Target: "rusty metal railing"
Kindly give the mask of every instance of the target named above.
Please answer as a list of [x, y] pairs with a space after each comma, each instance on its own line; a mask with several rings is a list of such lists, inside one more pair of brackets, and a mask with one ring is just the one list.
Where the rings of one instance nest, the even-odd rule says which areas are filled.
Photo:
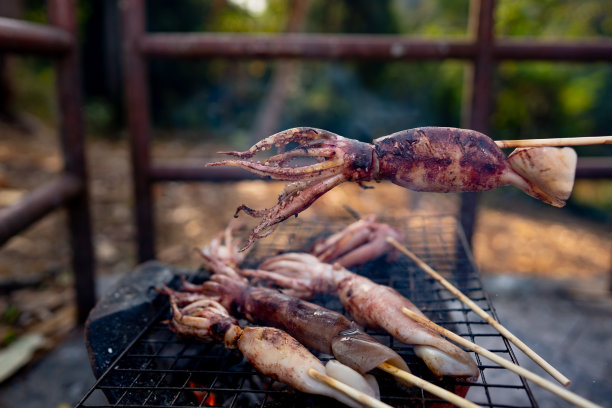
[[[464, 40], [430, 39], [389, 35], [331, 35], [290, 33], [273, 35], [224, 33], [150, 33], [145, 30], [145, 0], [131, 0], [123, 3], [121, 12], [123, 35], [124, 72], [126, 88], [128, 125], [131, 143], [138, 250], [138, 256], [141, 261], [154, 258], [155, 252], [153, 218], [153, 203], [151, 188], [154, 183], [175, 180], [225, 181], [253, 178], [243, 172], [217, 168], [191, 167], [165, 167], [153, 163], [150, 152], [151, 122], [150, 118], [147, 62], [148, 58], [198, 58], [203, 59], [215, 57], [276, 59], [281, 58], [337, 60], [341, 59], [403, 61], [457, 59], [471, 62], [472, 71], [471, 78], [466, 85], [470, 93], [463, 126], [488, 134], [493, 77], [496, 63], [502, 60], [540, 60], [594, 62], [598, 61], [612, 62], [612, 40], [583, 39], [579, 41], [549, 42], [536, 39], [523, 40], [494, 38], [494, 0], [472, 0], [470, 7], [470, 37]], [[577, 177], [612, 177], [612, 165], [608, 162], [580, 158]], [[462, 223], [468, 238], [472, 237], [478, 194], [468, 193], [463, 195], [461, 210]]]
[[60, 140], [63, 157], [63, 171], [52, 180], [36, 188], [19, 201], [7, 207], [0, 209], [0, 245], [4, 243], [56, 209], [63, 207], [67, 210], [72, 252], [72, 265], [74, 272], [78, 323], [84, 322], [95, 301], [94, 272], [94, 259], [89, 208], [88, 189], [84, 148], [84, 132], [82, 114], [82, 100], [80, 78], [81, 73], [77, 47], [76, 0], [47, 0], [49, 25], [38, 24], [7, 18], [0, 18], [0, 52], [43, 55], [52, 58], [56, 64], [56, 82], [60, 129]]

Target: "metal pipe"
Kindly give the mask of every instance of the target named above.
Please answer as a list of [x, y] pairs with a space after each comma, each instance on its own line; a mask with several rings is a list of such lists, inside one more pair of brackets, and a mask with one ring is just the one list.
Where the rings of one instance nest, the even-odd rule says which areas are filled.
[[138, 246], [138, 260], [142, 262], [155, 258], [154, 214], [150, 175], [150, 143], [151, 123], [149, 109], [148, 76], [145, 56], [141, 52], [139, 48], [139, 41], [145, 34], [145, 17], [143, 0], [133, 0], [122, 3], [121, 12], [121, 21], [123, 33], [123, 66], [126, 97], [127, 119], [130, 138], [130, 144], [133, 184], [135, 203], [136, 239]]
[[[94, 273], [95, 267], [89, 199], [85, 152], [84, 124], [82, 115], [83, 107], [80, 76], [81, 72], [78, 49], [76, 44], [56, 62], [56, 81], [60, 122], [60, 134], [65, 172], [79, 180], [80, 188], [75, 196], [66, 203], [72, 253], [72, 264], [75, 277], [75, 291], [77, 307], [77, 320], [79, 324], [84, 323], [90, 311], [95, 304], [95, 288]], [[75, 39], [77, 34], [76, 0], [48, 0], [48, 12], [51, 23], [66, 31]]]
[[[185, 181], [225, 182], [230, 181], [259, 180], [266, 180], [245, 170], [234, 168], [208, 168], [198, 165], [162, 164], [164, 165], [154, 165], [150, 170], [150, 178], [152, 182]], [[595, 179], [608, 179], [612, 173], [612, 161], [607, 157], [580, 157], [576, 169], [576, 178]]]
[[575, 178], [580, 179], [609, 179], [612, 175], [612, 160], [608, 157], [579, 157], [577, 165]]
[[[481, 53], [477, 50], [481, 43], [468, 40], [431, 39], [396, 35], [388, 35], [306, 34], [302, 33], [270, 34], [201, 33], [149, 33], [142, 36], [138, 42], [138, 49], [148, 57], [165, 58], [201, 58], [212, 57], [235, 58], [285, 58], [318, 59], [403, 60], [428, 59], [474, 59]], [[515, 39], [505, 38], [489, 42], [491, 58], [497, 60], [543, 60], [566, 61], [612, 61], [612, 41], [605, 39], [583, 39], [574, 41], [554, 42], [538, 39]]]
[[233, 181], [254, 180], [263, 180], [260, 176], [254, 174], [238, 168], [222, 168], [218, 167], [208, 168], [202, 166], [192, 165], [156, 165], [151, 168], [150, 172], [151, 180], [155, 182], [176, 181], [196, 181], [219, 182]]
[[290, 58], [313, 59], [378, 59], [389, 60], [471, 58], [475, 57], [475, 44], [459, 40], [433, 40], [403, 36], [378, 35], [308, 34], [298, 33], [276, 34], [196, 33], [150, 33], [142, 36], [138, 42], [139, 50], [149, 57], [174, 58], [193, 58], [214, 57], [237, 58]]
[[33, 190], [23, 198], [11, 205], [0, 209], [0, 245], [4, 244], [11, 238], [26, 229], [52, 211], [64, 205], [78, 194], [82, 188], [82, 183], [78, 178], [68, 174], [65, 174], [40, 186]]
[[493, 55], [496, 60], [538, 60], [561, 61], [588, 62], [605, 61], [612, 61], [612, 41], [608, 39], [585, 39], [569, 42], [555, 42], [521, 38], [523, 39], [500, 39], [496, 41], [493, 50]]
[[65, 30], [60, 28], [8, 18], [0, 17], [0, 50], [8, 52], [25, 53], [50, 54], [59, 54], [68, 52], [75, 47], [75, 39]]
[[[495, 5], [493, 0], [473, 0], [470, 4], [470, 31], [477, 44], [477, 54], [473, 64], [466, 74], [464, 104], [469, 105], [469, 110], [464, 106], [464, 119], [467, 127], [488, 134], [489, 124], [491, 89], [493, 80], [494, 64], [492, 56], [494, 40], [494, 33], [493, 26]], [[479, 193], [462, 193], [460, 204], [460, 221], [468, 242], [471, 243], [476, 221], [476, 215], [479, 197]]]

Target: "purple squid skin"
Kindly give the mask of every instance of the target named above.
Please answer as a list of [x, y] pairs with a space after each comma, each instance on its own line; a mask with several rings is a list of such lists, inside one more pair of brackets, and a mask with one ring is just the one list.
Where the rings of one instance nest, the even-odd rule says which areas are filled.
[[475, 130], [438, 127], [425, 127], [405, 130], [374, 140], [373, 145], [378, 158], [379, 168], [375, 178], [379, 180], [389, 180], [398, 185], [417, 191], [449, 192], [470, 191], [482, 191], [492, 189], [504, 184], [503, 177], [510, 169], [505, 155], [497, 145], [487, 136]]
[[363, 374], [372, 370], [384, 362], [388, 362], [404, 370], [408, 370], [407, 364], [398, 354], [363, 331], [360, 327], [340, 313], [322, 307], [313, 303], [292, 297], [270, 288], [253, 287], [224, 276], [217, 276], [213, 278], [216, 282], [208, 282], [204, 284], [215, 291], [222, 298], [221, 302], [232, 312], [245, 316], [251, 322], [279, 328], [289, 333], [307, 347], [328, 354], [335, 356], [337, 360]]
[[[256, 240], [270, 235], [279, 223], [305, 210], [326, 192], [347, 181], [359, 183], [388, 180], [395, 184], [412, 190], [426, 192], [476, 192], [494, 189], [503, 186], [512, 185], [522, 190], [527, 194], [557, 207], [562, 207], [567, 197], [551, 195], [535, 184], [540, 173], [549, 171], [545, 168], [520, 173], [513, 169], [513, 155], [507, 157], [491, 138], [474, 130], [445, 127], [424, 127], [400, 131], [374, 140], [371, 144], [349, 139], [321, 129], [301, 127], [285, 130], [262, 140], [245, 152], [221, 152], [239, 158], [210, 163], [206, 166], [229, 165], [245, 169], [265, 177], [293, 182], [282, 192], [274, 206], [261, 210], [252, 209], [243, 204], [236, 210], [235, 217], [242, 211], [262, 220], [253, 230], [242, 250], [249, 248]], [[262, 162], [250, 160], [256, 153], [275, 147], [280, 147], [291, 143], [299, 143], [298, 147], [271, 157]], [[314, 164], [291, 166], [290, 162], [297, 158], [309, 158], [315, 160]], [[528, 155], [516, 156], [525, 159]]]

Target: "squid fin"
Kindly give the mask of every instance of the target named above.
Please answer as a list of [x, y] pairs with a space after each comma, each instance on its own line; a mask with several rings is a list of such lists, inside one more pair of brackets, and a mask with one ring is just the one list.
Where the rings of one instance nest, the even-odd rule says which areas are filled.
[[375, 377], [369, 374], [363, 375], [351, 368], [335, 360], [329, 360], [325, 366], [325, 370], [327, 375], [352, 387], [376, 399], [380, 399], [380, 392], [378, 384]]
[[531, 148], [518, 148], [508, 156], [508, 161], [512, 169], [527, 181], [528, 186], [516, 186], [522, 189], [528, 194], [543, 201], [558, 207], [563, 207], [572, 192], [575, 176], [577, 160], [577, 155], [574, 149], [567, 147], [560, 148], [554, 147], [535, 147]]

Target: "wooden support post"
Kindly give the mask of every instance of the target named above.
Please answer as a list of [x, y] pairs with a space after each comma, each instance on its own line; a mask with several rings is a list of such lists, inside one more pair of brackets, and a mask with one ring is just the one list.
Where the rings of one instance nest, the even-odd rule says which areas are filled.
[[155, 258], [154, 219], [152, 189], [152, 184], [150, 174], [151, 163], [150, 154], [150, 140], [151, 126], [149, 109], [148, 74], [146, 59], [140, 47], [140, 41], [145, 33], [145, 6], [143, 0], [121, 2], [122, 37], [124, 80], [126, 97], [127, 123], [129, 128], [135, 211], [136, 235], [138, 250], [138, 260], [142, 262]]
[[[493, 29], [494, 23], [494, 0], [472, 0], [471, 4], [469, 28], [471, 35], [475, 37], [476, 45], [476, 54], [471, 67], [466, 73], [463, 110], [463, 126], [487, 134], [489, 129], [490, 104], [494, 67], [493, 55], [494, 37]], [[471, 244], [476, 222], [476, 212], [480, 193], [463, 193], [461, 197], [460, 218], [467, 240]]]
[[94, 255], [92, 240], [92, 233], [85, 154], [84, 125], [82, 114], [83, 108], [80, 77], [81, 73], [76, 37], [77, 33], [76, 0], [49, 0], [48, 4], [49, 12], [49, 18], [52, 24], [68, 32], [75, 39], [72, 49], [60, 57], [57, 62], [57, 83], [60, 120], [61, 127], [60, 131], [64, 162], [64, 171], [78, 179], [81, 185], [78, 194], [66, 203], [72, 251], [72, 262], [75, 275], [75, 283], [76, 299], [78, 310], [78, 323], [84, 323], [89, 312], [95, 304]]

